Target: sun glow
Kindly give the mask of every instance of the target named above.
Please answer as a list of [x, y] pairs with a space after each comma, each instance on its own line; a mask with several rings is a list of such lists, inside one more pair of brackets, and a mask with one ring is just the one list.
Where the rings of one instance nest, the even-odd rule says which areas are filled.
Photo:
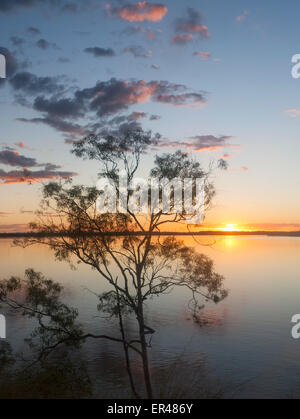
[[226, 224], [225, 227], [220, 228], [221, 231], [233, 232], [240, 231], [242, 230], [238, 228], [236, 224]]

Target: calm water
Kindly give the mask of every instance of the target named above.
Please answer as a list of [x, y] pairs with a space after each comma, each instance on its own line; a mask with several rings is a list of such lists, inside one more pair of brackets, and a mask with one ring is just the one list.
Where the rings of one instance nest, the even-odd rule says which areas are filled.
[[[230, 293], [226, 300], [218, 305], [207, 304], [202, 314], [207, 323], [201, 327], [191, 320], [187, 306], [189, 294], [182, 289], [176, 289], [169, 295], [160, 297], [150, 302], [147, 308], [147, 323], [157, 331], [152, 339], [151, 362], [153, 374], [162, 372], [173, 381], [168, 371], [179, 371], [180, 379], [177, 385], [182, 385], [183, 377], [180, 368], [185, 371], [187, 384], [190, 376], [200, 374], [204, 365], [209, 382], [216, 382], [234, 397], [300, 397], [300, 341], [291, 339], [291, 316], [300, 312], [300, 238], [231, 237], [221, 238], [216, 237], [212, 247], [204, 247], [188, 239], [199, 251], [208, 255], [215, 261], [216, 270], [226, 277], [226, 287]], [[96, 310], [97, 298], [85, 288], [100, 293], [107, 289], [106, 283], [87, 267], [82, 266], [76, 271], [72, 271], [67, 264], [55, 261], [52, 252], [43, 247], [35, 247], [24, 249], [12, 247], [11, 240], [0, 240], [0, 261], [2, 279], [11, 275], [23, 275], [25, 269], [30, 267], [65, 285], [65, 297], [68, 302], [79, 309], [81, 321], [88, 331], [113, 333], [115, 324], [102, 318]], [[101, 397], [126, 394], [127, 378], [124, 371], [121, 349], [118, 344], [102, 341], [94, 341], [86, 344], [82, 350], [82, 355], [88, 366], [94, 382], [94, 395]], [[16, 351], [21, 348], [23, 339], [32, 330], [29, 320], [13, 316], [7, 318], [8, 340]], [[127, 319], [127, 329], [133, 328], [133, 319]]]

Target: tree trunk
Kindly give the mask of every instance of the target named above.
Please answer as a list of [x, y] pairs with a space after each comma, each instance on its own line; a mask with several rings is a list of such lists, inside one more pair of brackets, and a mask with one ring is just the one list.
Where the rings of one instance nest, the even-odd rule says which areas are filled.
[[150, 374], [148, 357], [147, 344], [145, 334], [144, 312], [143, 309], [143, 299], [141, 289], [141, 282], [140, 275], [138, 272], [137, 276], [138, 298], [138, 314], [137, 318], [139, 325], [139, 333], [141, 345], [142, 359], [143, 365], [144, 379], [147, 395], [149, 399], [153, 399], [153, 394]]
[[123, 346], [125, 354], [126, 366], [127, 371], [130, 383], [131, 389], [134, 395], [137, 399], [140, 399], [140, 397], [136, 390], [132, 373], [130, 360], [128, 347], [126, 343], [126, 337], [124, 328], [122, 315], [120, 305], [120, 301], [119, 292], [117, 288], [116, 289], [115, 287], [117, 296], [118, 308], [119, 324], [123, 342]]

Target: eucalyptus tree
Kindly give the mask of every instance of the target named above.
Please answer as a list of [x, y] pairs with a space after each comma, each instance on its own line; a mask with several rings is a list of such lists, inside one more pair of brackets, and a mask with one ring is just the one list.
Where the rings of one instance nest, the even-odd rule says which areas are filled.
[[[170, 209], [175, 205], [174, 191], [170, 188], [174, 200], [169, 210], [159, 209], [155, 211], [150, 210], [142, 216], [127, 208], [127, 212], [103, 213], [98, 211], [97, 202], [102, 192], [94, 186], [74, 185], [71, 180], [66, 182], [51, 182], [44, 186], [41, 206], [31, 227], [36, 234], [16, 243], [25, 246], [32, 245], [37, 243], [49, 246], [54, 251], [56, 259], [74, 264], [74, 261], [88, 265], [111, 285], [110, 291], [98, 295], [99, 300], [98, 309], [117, 316], [119, 320], [120, 335], [103, 337], [123, 344], [131, 387], [135, 396], [139, 396], [135, 386], [130, 360], [130, 352], [134, 351], [141, 357], [147, 397], [152, 398], [153, 394], [148, 356], [149, 342], [148, 336], [153, 335], [154, 331], [145, 320], [145, 303], [151, 298], [168, 292], [174, 287], [186, 287], [190, 290], [194, 311], [200, 307], [199, 297], [217, 303], [226, 297], [227, 292], [224, 288], [224, 277], [215, 272], [212, 260], [176, 239], [174, 235], [163, 237], [157, 235], [165, 225], [171, 230], [174, 224], [185, 224], [187, 212], [175, 213]], [[118, 182], [120, 174], [125, 174], [127, 184], [130, 185], [135, 175], [143, 164], [143, 158], [146, 152], [158, 146], [160, 138], [149, 133], [140, 130], [117, 135], [91, 135], [74, 144], [72, 152], [79, 158], [95, 160], [99, 163], [99, 176], [107, 178], [115, 185], [119, 201], [121, 200]], [[211, 179], [212, 167], [207, 171], [186, 153], [178, 152], [155, 157], [153, 168], [149, 174], [152, 179], [195, 179], [202, 179], [204, 197], [203, 206], [207, 209], [210, 205], [215, 192]], [[131, 312], [137, 320], [137, 339], [128, 340], [122, 317]], [[66, 343], [64, 340], [55, 339], [51, 347]], [[92, 334], [84, 334], [84, 339], [89, 338]], [[224, 166], [224, 162], [220, 161], [220, 166]], [[126, 199], [130, 200], [130, 192]]]

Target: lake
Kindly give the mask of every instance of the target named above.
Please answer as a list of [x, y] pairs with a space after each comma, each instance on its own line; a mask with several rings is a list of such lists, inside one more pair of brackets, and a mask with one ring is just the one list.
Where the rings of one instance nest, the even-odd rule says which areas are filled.
[[[269, 398], [300, 397], [300, 340], [294, 340], [291, 335], [291, 317], [300, 311], [300, 238], [270, 237], [215, 237], [203, 238], [199, 244], [191, 238], [183, 239], [214, 260], [217, 272], [225, 276], [225, 286], [229, 291], [228, 297], [217, 305], [207, 302], [202, 313], [201, 324], [194, 322], [188, 309], [189, 292], [181, 288], [174, 289], [170, 294], [158, 297], [147, 303], [146, 315], [148, 324], [157, 331], [152, 338], [150, 353], [152, 374], [156, 377], [160, 395], [165, 396], [178, 390], [188, 397], [199, 397], [209, 388], [218, 388], [227, 397], [258, 397]], [[112, 333], [116, 327], [115, 320], [106, 319], [97, 310], [97, 299], [92, 292], [100, 293], [110, 288], [105, 281], [87, 266], [80, 265], [77, 270], [71, 270], [67, 263], [55, 261], [53, 254], [48, 248], [37, 246], [24, 249], [12, 246], [12, 239], [0, 239], [1, 279], [14, 275], [23, 276], [25, 269], [31, 267], [65, 286], [64, 299], [79, 310], [81, 322], [88, 331]], [[127, 378], [123, 362], [122, 349], [117, 342], [99, 341], [87, 341], [80, 351], [93, 381], [93, 397], [127, 397], [129, 393]], [[7, 315], [7, 340], [15, 351], [22, 349], [24, 339], [32, 330], [32, 323], [24, 317]], [[133, 334], [134, 319], [129, 317], [126, 321], [126, 329]], [[192, 386], [194, 382], [200, 382], [203, 388], [198, 394]], [[134, 363], [135, 368], [139, 371], [140, 365]]]

